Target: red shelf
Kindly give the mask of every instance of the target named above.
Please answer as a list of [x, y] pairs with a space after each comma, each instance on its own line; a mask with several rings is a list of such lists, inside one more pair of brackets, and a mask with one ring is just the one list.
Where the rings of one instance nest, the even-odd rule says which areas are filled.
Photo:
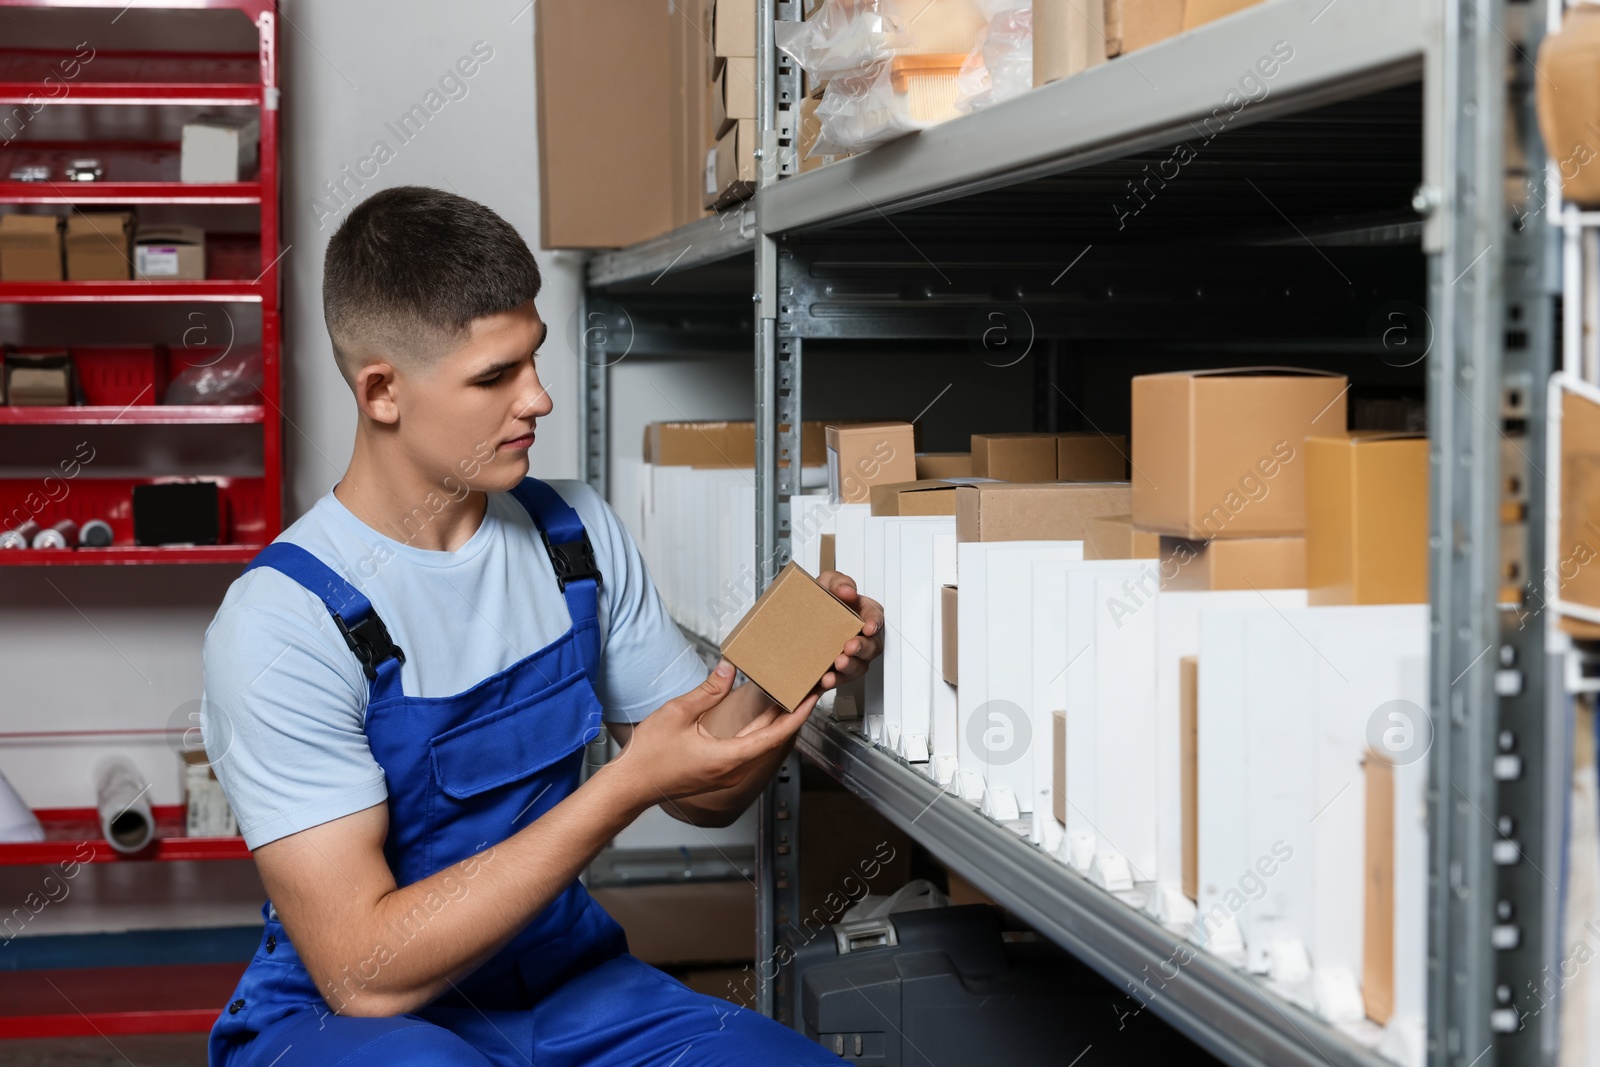
[[223, 1010], [248, 963], [150, 965], [137, 967], [69, 968], [0, 972], [0, 1038], [108, 1037], [117, 1035], [208, 1032]]
[[0, 865], [52, 865], [75, 861], [79, 863], [161, 861], [235, 860], [251, 858], [242, 837], [194, 838], [183, 836], [186, 809], [180, 805], [157, 805], [152, 808], [157, 824], [157, 837], [147, 848], [136, 854], [123, 854], [111, 848], [101, 834], [97, 811], [93, 808], [67, 808], [37, 809], [35, 813], [44, 828], [46, 841], [0, 844]]
[[231, 545], [174, 546], [144, 546], [128, 545], [103, 548], [55, 549], [21, 549], [0, 551], [0, 566], [81, 566], [137, 564], [246, 564], [266, 545], [261, 544]]
[[136, 280], [92, 281], [0, 282], [0, 303], [68, 303], [95, 302], [154, 303], [162, 302], [277, 302], [275, 271], [261, 269], [260, 237], [254, 234], [208, 234], [206, 251], [208, 279], [202, 280], [157, 282]]
[[264, 407], [260, 405], [199, 405], [193, 406], [152, 404], [121, 407], [103, 406], [31, 407], [0, 406], [0, 425], [194, 425], [255, 424], [264, 422]]
[[0, 49], [0, 104], [47, 103], [75, 105], [144, 104], [222, 106], [259, 106], [263, 99], [260, 59], [253, 53], [186, 53], [95, 50], [80, 60], [73, 50], [24, 49]]
[[[0, 204], [260, 204], [264, 192], [259, 181], [211, 184], [178, 182], [181, 160], [180, 145], [169, 143], [103, 142], [16, 142], [0, 148]], [[99, 159], [107, 180], [74, 183], [64, 177], [66, 166], [80, 157]], [[53, 175], [48, 181], [20, 182], [5, 180], [17, 167], [47, 165]]]

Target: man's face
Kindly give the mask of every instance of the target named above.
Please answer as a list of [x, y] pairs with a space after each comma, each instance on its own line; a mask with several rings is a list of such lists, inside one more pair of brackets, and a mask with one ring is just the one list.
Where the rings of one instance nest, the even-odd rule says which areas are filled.
[[403, 403], [401, 438], [417, 466], [452, 491], [462, 486], [480, 491], [505, 491], [517, 485], [529, 472], [528, 448], [533, 444], [535, 419], [550, 413], [554, 405], [541, 384], [535, 365], [535, 353], [548, 333], [531, 300], [521, 308], [474, 320], [469, 336], [431, 367], [417, 374], [418, 390], [402, 390], [411, 403]]

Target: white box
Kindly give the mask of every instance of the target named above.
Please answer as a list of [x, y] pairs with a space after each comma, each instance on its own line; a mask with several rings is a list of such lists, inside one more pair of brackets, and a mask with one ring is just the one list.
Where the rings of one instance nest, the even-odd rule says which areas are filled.
[[1030, 622], [1032, 639], [1032, 699], [1029, 706], [1033, 737], [1033, 763], [1032, 842], [1059, 859], [1067, 859], [1064, 849], [1065, 827], [1055, 821], [1055, 792], [1054, 713], [1067, 708], [1067, 675], [1071, 665], [1068, 650], [1068, 572], [1080, 563], [1065, 561], [1034, 562], [1032, 569]]
[[934, 603], [939, 596], [933, 582], [935, 536], [945, 534], [954, 542], [954, 516], [915, 516], [889, 519], [885, 544], [885, 585], [882, 600], [888, 625], [885, 635], [883, 662], [885, 735], [900, 756], [909, 762], [924, 763], [929, 759], [929, 718], [932, 700], [931, 677], [936, 673], [942, 635], [934, 630]]
[[[1428, 890], [1428, 804], [1427, 795], [1429, 760], [1425, 757], [1394, 765], [1395, 812], [1394, 853], [1394, 957], [1395, 965], [1393, 1010], [1378, 1049], [1401, 1067], [1423, 1067], [1426, 1058]], [[1426, 658], [1410, 658], [1401, 665], [1402, 686], [1412, 694], [1428, 692], [1428, 664]]]
[[930, 756], [927, 768], [930, 777], [953, 792], [957, 791], [959, 717], [957, 687], [945, 680], [942, 665], [944, 627], [948, 624], [943, 615], [943, 585], [957, 585], [957, 543], [953, 534], [943, 533], [935, 536], [933, 547], [932, 629], [939, 654], [931, 665], [929, 684], [932, 693], [928, 725]]
[[1047, 744], [1046, 739], [1033, 736], [1030, 706], [1033, 698], [1031, 616], [1032, 565], [1050, 560], [1082, 561], [1082, 541], [1009, 541], [958, 543], [958, 731], [959, 792], [968, 800], [982, 803], [987, 814], [1001, 821], [1017, 820], [1033, 808], [1031, 744]]
[[254, 170], [259, 144], [259, 120], [256, 116], [240, 117], [214, 115], [202, 117], [184, 124], [181, 137], [180, 181], [187, 183], [229, 183], [243, 181]]

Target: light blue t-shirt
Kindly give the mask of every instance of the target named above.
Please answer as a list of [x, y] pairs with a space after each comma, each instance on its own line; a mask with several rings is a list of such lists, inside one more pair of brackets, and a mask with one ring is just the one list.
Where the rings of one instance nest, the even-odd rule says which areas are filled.
[[[281, 572], [262, 566], [234, 580], [206, 633], [201, 723], [207, 750], [249, 849], [386, 801], [386, 782], [363, 731], [370, 683], [321, 599]], [[524, 508], [508, 493], [489, 493], [485, 518], [471, 538], [453, 553], [419, 548], [381, 533], [355, 517], [331, 491], [277, 538], [303, 547], [367, 595], [405, 657], [400, 680], [407, 696], [440, 697], [461, 693], [562, 636], [570, 627], [570, 615], [537, 529]], [[595, 687], [608, 721], [636, 723], [662, 704], [704, 682], [707, 668], [666, 612], [634, 541], [602, 497], [582, 481], [551, 481], [552, 487], [578, 512], [589, 535], [602, 578], [598, 608], [603, 648]]]

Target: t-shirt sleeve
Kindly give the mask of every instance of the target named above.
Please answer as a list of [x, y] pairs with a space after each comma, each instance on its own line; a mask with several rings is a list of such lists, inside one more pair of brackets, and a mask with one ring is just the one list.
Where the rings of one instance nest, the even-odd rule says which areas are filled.
[[285, 576], [263, 568], [241, 578], [208, 628], [203, 651], [204, 691], [200, 723], [207, 753], [249, 849], [386, 801], [385, 775], [370, 750], [363, 727], [367, 693], [365, 676], [321, 602]]
[[607, 722], [636, 723], [667, 701], [700, 685], [709, 673], [704, 661], [667, 612], [635, 541], [609, 505], [587, 483], [566, 481], [552, 484], [579, 513], [594, 546], [602, 575], [602, 607], [606, 629], [597, 688]]

